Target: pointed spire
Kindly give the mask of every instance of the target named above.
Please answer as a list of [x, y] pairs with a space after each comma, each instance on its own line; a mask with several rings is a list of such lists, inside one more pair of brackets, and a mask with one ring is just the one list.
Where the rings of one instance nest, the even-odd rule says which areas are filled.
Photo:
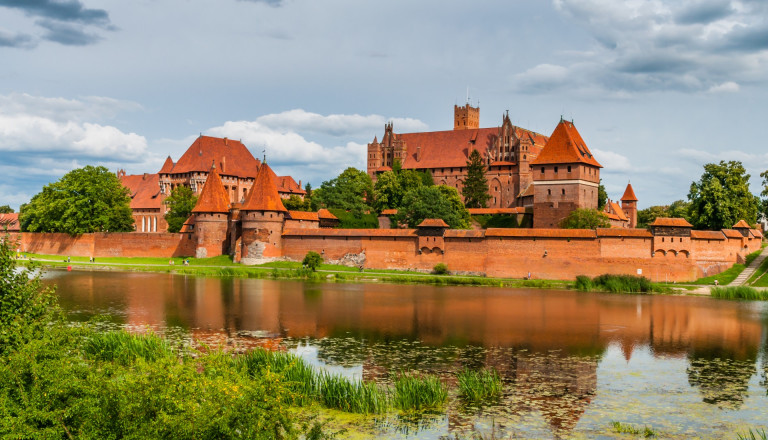
[[277, 190], [276, 181], [276, 175], [265, 162], [260, 167], [250, 192], [248, 194], [246, 199], [240, 211], [276, 211], [285, 212], [287, 211], [282, 202]]
[[637, 202], [638, 200], [637, 196], [635, 194], [632, 186], [630, 182], [628, 184], [624, 193], [624, 194], [621, 199], [622, 202]]
[[175, 164], [174, 163], [169, 155], [165, 161], [159, 172], [159, 174], [170, 174]]
[[194, 213], [229, 213], [229, 196], [216, 169], [214, 164], [209, 173], [200, 195], [196, 204], [192, 211]]

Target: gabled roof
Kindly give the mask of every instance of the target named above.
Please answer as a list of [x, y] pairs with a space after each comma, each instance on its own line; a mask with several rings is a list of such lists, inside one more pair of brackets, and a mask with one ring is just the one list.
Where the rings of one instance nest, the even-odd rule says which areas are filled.
[[398, 210], [396, 209], [385, 209], [381, 211], [381, 215], [396, 215], [398, 212]]
[[[413, 169], [465, 167], [472, 149], [478, 149], [484, 161], [487, 156], [487, 148], [494, 146], [500, 131], [500, 127], [474, 129], [394, 134], [394, 141], [404, 141], [406, 149], [405, 156], [401, 159], [402, 169]], [[546, 136], [519, 127], [513, 126], [516, 136], [520, 139], [530, 139], [534, 142], [527, 151], [528, 156], [536, 156], [547, 141]], [[385, 171], [392, 169], [388, 167], [381, 167], [375, 171]], [[491, 165], [504, 165], [496, 162]], [[416, 160], [418, 151], [420, 160]]]
[[751, 229], [750, 231], [755, 238], [763, 238], [763, 232], [759, 229]]
[[195, 172], [209, 172], [212, 163], [216, 164], [220, 175], [254, 178], [257, 174], [260, 163], [241, 142], [225, 138], [220, 138], [205, 136], [199, 136], [175, 164], [171, 174], [177, 174]]
[[550, 137], [544, 148], [531, 165], [578, 163], [582, 163], [602, 168], [602, 166], [595, 159], [572, 122], [561, 120]]
[[739, 239], [743, 238], [743, 235], [739, 231], [732, 229], [722, 229], [722, 232], [726, 237], [731, 238]]
[[625, 191], [623, 197], [622, 195], [621, 201], [628, 201], [626, 202], [638, 201], [638, 199], [635, 194], [631, 185], [631, 183], [628, 183], [628, 184]]
[[315, 221], [319, 221], [318, 213], [314, 212], [299, 211], [295, 211], [291, 210], [292, 211], [288, 211], [290, 219], [294, 220]]
[[192, 211], [194, 213], [229, 213], [229, 195], [223, 185], [215, 165], [210, 170], [205, 183], [195, 206]]
[[713, 231], [695, 230], [691, 230], [691, 238], [694, 239], [720, 240], [725, 240], [725, 236], [722, 231]]
[[145, 174], [141, 175], [124, 175], [120, 176], [120, 183], [129, 190], [129, 196], [131, 197], [130, 206], [131, 209], [162, 209], [163, 205], [162, 203], [165, 197], [160, 191], [159, 178], [159, 174]]
[[159, 174], [167, 174], [171, 173], [175, 165], [170, 156], [168, 156], [163, 165], [161, 169], [158, 173]]
[[300, 185], [290, 176], [276, 176], [276, 184], [278, 192], [281, 193], [301, 195], [306, 195], [306, 191], [302, 189]]
[[654, 221], [650, 226], [675, 227], [685, 227], [692, 228], [692, 225], [686, 220], [682, 218], [671, 218], [657, 217]]
[[429, 218], [424, 220], [416, 227], [434, 227], [447, 228], [450, 226], [441, 219], [429, 219]]
[[629, 221], [629, 220], [623, 210], [617, 202], [609, 201], [606, 206], [608, 209], [608, 214], [614, 214], [618, 220], [623, 221]]
[[0, 213], [0, 233], [6, 230], [10, 232], [16, 232], [20, 231], [20, 225], [18, 219], [20, 213]]
[[319, 219], [334, 220], [338, 220], [338, 217], [337, 217], [327, 209], [323, 208], [322, 208], [318, 210], [317, 214], [319, 218]]
[[194, 215], [190, 215], [190, 216], [183, 224], [179, 232], [182, 233], [190, 233], [194, 232], [194, 227], [196, 222], [195, 217]]
[[265, 162], [259, 169], [258, 173], [255, 178], [253, 185], [241, 209], [243, 211], [276, 211], [285, 212], [287, 211], [282, 202], [275, 183], [276, 175]]
[[743, 228], [747, 229], [751, 229], [750, 225], [744, 220], [742, 219], [734, 225], [733, 226], [732, 228], [734, 229]]

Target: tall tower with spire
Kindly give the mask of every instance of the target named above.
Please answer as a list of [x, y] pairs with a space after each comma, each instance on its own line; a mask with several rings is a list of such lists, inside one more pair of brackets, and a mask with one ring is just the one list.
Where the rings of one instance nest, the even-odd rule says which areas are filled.
[[631, 183], [628, 183], [626, 188], [624, 194], [621, 199], [621, 207], [624, 212], [627, 216], [629, 220], [629, 228], [637, 228], [637, 202], [638, 200], [635, 194]]
[[222, 182], [214, 163], [208, 175], [196, 204], [192, 211], [195, 221], [195, 230], [196, 242], [195, 257], [200, 258], [217, 256], [227, 253], [229, 248], [228, 239], [229, 195]]
[[242, 230], [240, 255], [242, 264], [258, 264], [264, 261], [282, 256], [282, 236], [286, 210], [277, 191], [275, 174], [267, 164], [263, 163], [260, 167], [251, 190], [248, 195], [240, 210]]

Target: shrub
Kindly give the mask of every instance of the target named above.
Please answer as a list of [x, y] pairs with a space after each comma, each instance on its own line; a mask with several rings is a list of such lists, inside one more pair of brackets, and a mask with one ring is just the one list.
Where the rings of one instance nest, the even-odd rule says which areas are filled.
[[725, 286], [721, 287], [710, 287], [710, 294], [713, 298], [726, 299], [762, 300], [768, 300], [768, 291], [760, 290], [746, 286]]
[[583, 275], [576, 276], [575, 289], [582, 291], [591, 291], [594, 287], [591, 279], [587, 276]]
[[444, 275], [449, 273], [448, 268], [446, 264], [444, 263], [439, 263], [435, 265], [433, 269], [433, 273], [439, 275]]
[[575, 284], [575, 288], [582, 291], [596, 290], [617, 293], [647, 293], [660, 290], [660, 288], [653, 285], [649, 279], [641, 276], [604, 274], [590, 280], [587, 276], [578, 276]]
[[301, 264], [314, 272], [323, 262], [322, 256], [316, 252], [312, 251], [309, 251], [304, 258]]

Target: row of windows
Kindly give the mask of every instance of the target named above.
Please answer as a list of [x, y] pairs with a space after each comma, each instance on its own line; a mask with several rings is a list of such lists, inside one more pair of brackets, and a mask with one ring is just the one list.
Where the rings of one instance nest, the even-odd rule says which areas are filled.
[[[594, 171], [591, 167], [585, 167], [587, 170], [589, 175], [591, 175], [595, 173], [595, 169]], [[559, 171], [559, 167], [554, 165], [553, 169], [554, 173], [558, 173]], [[568, 165], [567, 168], [567, 172], [570, 173], [572, 172], [572, 166]], [[541, 167], [541, 173], [544, 174], [545, 172], [546, 167]]]

